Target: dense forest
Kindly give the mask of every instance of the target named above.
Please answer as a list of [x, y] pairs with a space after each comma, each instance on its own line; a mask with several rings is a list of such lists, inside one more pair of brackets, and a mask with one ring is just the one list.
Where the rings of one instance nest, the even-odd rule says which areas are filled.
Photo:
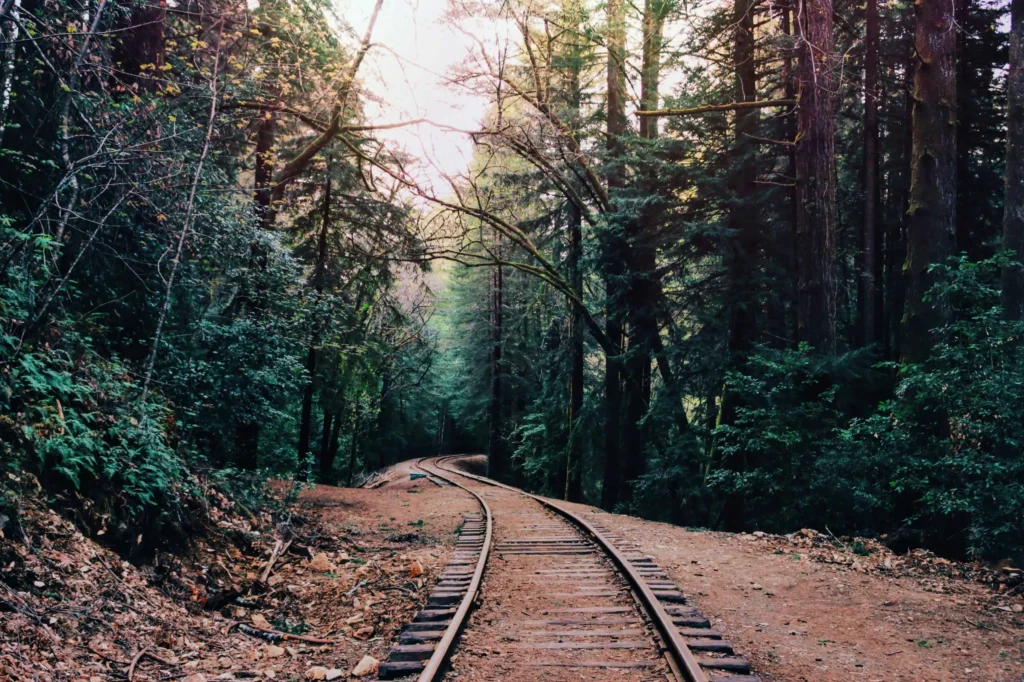
[[[690, 526], [786, 532], [805, 526], [885, 537], [892, 547], [927, 546], [953, 557], [1024, 558], [1024, 269], [1024, 1], [778, 0], [447, 0], [445, 23], [473, 45], [444, 82], [448, 91], [489, 104], [477, 128], [459, 131], [444, 120], [371, 121], [361, 68], [374, 49], [380, 0], [360, 26], [330, 0], [1, 0], [0, 13], [0, 470], [30, 473], [83, 530], [124, 548], [185, 538], [203, 514], [202, 480], [246, 499], [270, 476], [351, 485], [379, 466], [439, 452], [487, 452], [491, 476], [549, 495]], [[429, 126], [464, 135], [475, 151], [465, 172], [428, 183], [420, 160], [380, 136], [400, 126]], [[17, 496], [8, 491], [0, 510], [17, 510]]]

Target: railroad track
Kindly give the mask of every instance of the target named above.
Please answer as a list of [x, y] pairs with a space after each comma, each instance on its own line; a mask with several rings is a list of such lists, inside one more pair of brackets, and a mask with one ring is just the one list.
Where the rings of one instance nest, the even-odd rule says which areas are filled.
[[[453, 556], [429, 596], [427, 606], [405, 628], [379, 674], [382, 679], [417, 675], [417, 682], [440, 681], [448, 662], [460, 680], [615, 680], [619, 682], [759, 682], [744, 659], [736, 655], [731, 643], [710, 627], [710, 621], [686, 603], [685, 595], [653, 561], [606, 527], [555, 502], [448, 466], [455, 456], [420, 460], [417, 466], [441, 484], [460, 488], [477, 499], [481, 512], [466, 518]], [[478, 607], [469, 625], [469, 613], [476, 600]], [[485, 569], [488, 573], [486, 589], [480, 594]]]

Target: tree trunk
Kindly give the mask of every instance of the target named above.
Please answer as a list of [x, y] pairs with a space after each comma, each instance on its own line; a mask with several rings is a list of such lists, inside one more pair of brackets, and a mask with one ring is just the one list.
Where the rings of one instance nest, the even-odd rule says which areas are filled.
[[[789, 340], [799, 337], [798, 305], [799, 295], [798, 240], [797, 232], [798, 196], [796, 183], [786, 192], [790, 210], [788, 242], [786, 250], [786, 264], [788, 271], [788, 291], [793, 304], [789, 306], [786, 325], [790, 333], [783, 337]], [[783, 61], [784, 98], [795, 99], [797, 95], [797, 86], [793, 68], [792, 50], [786, 50]], [[794, 33], [793, 20], [799, 0], [790, 0], [781, 7], [782, 30], [784, 35], [792, 37]], [[796, 139], [798, 114], [796, 106], [789, 106], [783, 124], [784, 141], [792, 141]], [[787, 147], [787, 156], [789, 175], [794, 178], [797, 176], [797, 159], [795, 144]]]
[[376, 429], [374, 440], [379, 460], [378, 466], [387, 466], [393, 463], [389, 446], [386, 441], [391, 421], [391, 401], [390, 397], [391, 387], [391, 374], [390, 367], [384, 367], [381, 372], [381, 384]]
[[334, 422], [334, 413], [327, 407], [323, 405], [323, 416], [319, 456], [320, 466], [320, 475], [319, 479], [321, 483], [328, 483], [329, 481], [325, 480], [323, 475], [324, 471], [324, 462], [328, 456], [331, 440], [331, 433]]
[[[624, 480], [633, 482], [646, 472], [646, 450], [647, 428], [642, 424], [650, 406], [651, 388], [651, 367], [653, 338], [658, 332], [655, 314], [656, 298], [653, 285], [656, 278], [655, 210], [646, 206], [637, 218], [629, 222], [629, 244], [626, 252], [629, 268], [628, 285], [629, 353], [625, 381], [625, 422], [623, 432]], [[658, 109], [663, 25], [667, 0], [645, 0], [642, 22], [641, 107], [644, 111]], [[657, 117], [641, 117], [640, 132], [643, 138], [653, 141], [658, 135]], [[644, 194], [657, 195], [657, 179], [651, 174], [643, 174], [637, 179]]]
[[317, 352], [314, 344], [309, 344], [307, 351], [306, 368], [307, 380], [303, 393], [303, 397], [301, 409], [297, 459], [300, 472], [309, 464], [312, 414], [312, 406], [314, 394], [314, 381], [317, 365]]
[[[736, 111], [732, 175], [730, 179], [733, 201], [728, 220], [731, 236], [729, 254], [729, 329], [728, 334], [729, 366], [734, 370], [742, 370], [746, 365], [755, 337], [758, 305], [757, 269], [761, 224], [752, 205], [757, 188], [757, 147], [753, 138], [758, 132], [759, 120], [758, 109], [740, 109]], [[734, 36], [735, 102], [757, 101], [757, 78], [755, 58], [754, 0], [736, 0], [733, 20]], [[728, 531], [742, 530], [745, 513], [745, 496], [741, 493], [730, 493], [724, 499], [723, 528]], [[735, 421], [739, 405], [733, 396], [723, 391], [719, 413], [719, 423], [728, 425]], [[723, 460], [723, 467], [739, 475], [746, 469], [745, 453]]]
[[1003, 231], [1003, 250], [1012, 251], [1016, 260], [1015, 264], [1004, 269], [1002, 276], [1002, 303], [1007, 319], [1018, 321], [1024, 318], [1024, 251], [1024, 0], [1013, 0], [1011, 7], [1011, 23], [1009, 69], [1007, 80], [1007, 142]]
[[[582, 498], [582, 435], [576, 425], [583, 407], [584, 375], [584, 342], [582, 321], [578, 306], [569, 300], [569, 389], [567, 417], [568, 440], [565, 500], [579, 502]], [[569, 228], [568, 273], [570, 284], [575, 291], [582, 292], [583, 278], [581, 261], [582, 249], [581, 213], [578, 208], [570, 202], [569, 207]]]
[[360, 415], [358, 402], [354, 402], [353, 407], [353, 426], [351, 434], [347, 471], [347, 485], [351, 487], [353, 485], [356, 466], [356, 462], [358, 450], [358, 438], [360, 426]]
[[235, 441], [237, 454], [236, 461], [240, 469], [248, 471], [255, 471], [258, 467], [258, 450], [260, 431], [259, 424], [244, 422], [236, 425]]
[[[492, 271], [491, 312], [491, 393], [489, 403], [488, 462], [487, 474], [491, 479], [502, 481], [506, 477], [502, 421], [502, 375], [503, 269], [501, 265], [496, 265]], [[500, 236], [496, 247], [500, 253]]]
[[[915, 66], [915, 60], [908, 45], [903, 66], [904, 81], [900, 85], [903, 97], [901, 110], [895, 112], [895, 116], [904, 123], [889, 133], [894, 139], [894, 168], [886, 231], [886, 316], [887, 325], [884, 357], [890, 360], [902, 357], [902, 320], [905, 296], [905, 279], [901, 269], [905, 261], [907, 225], [910, 200], [910, 163], [913, 140], [913, 82]], [[895, 63], [890, 75], [893, 81], [898, 82], [898, 70]]]
[[155, 92], [161, 85], [163, 72], [161, 68], [165, 62], [166, 38], [166, 4], [155, 0], [143, 0], [135, 3], [128, 17], [126, 29], [116, 44], [113, 60], [118, 66], [118, 72], [124, 74], [142, 90], [148, 92]]
[[796, 156], [797, 168], [797, 236], [799, 280], [798, 289], [798, 337], [822, 353], [834, 353], [836, 340], [836, 217], [834, 92], [836, 87], [832, 0], [802, 0], [802, 10], [799, 20], [799, 102]]
[[[754, 332], [757, 301], [755, 276], [760, 226], [756, 213], [750, 205], [756, 191], [757, 169], [756, 160], [757, 148], [752, 138], [758, 132], [759, 116], [757, 109], [736, 110], [733, 158], [734, 170], [729, 184], [734, 196], [728, 220], [731, 234], [729, 261], [730, 312], [729, 337], [730, 362], [734, 366], [743, 365], [751, 345]], [[734, 17], [734, 64], [736, 80], [734, 97], [736, 102], [757, 101], [753, 0], [736, 0]]]
[[259, 120], [256, 133], [256, 146], [254, 158], [254, 196], [258, 218], [262, 228], [268, 230], [272, 228], [276, 218], [271, 202], [271, 189], [274, 172], [274, 147], [276, 131], [276, 120], [271, 112], [266, 112]]
[[865, 196], [860, 255], [861, 261], [858, 276], [858, 301], [859, 341], [862, 346], [872, 345], [881, 339], [883, 327], [882, 312], [882, 261], [879, 216], [880, 211], [879, 166], [879, 129], [878, 114], [879, 20], [877, 0], [867, 0], [866, 11], [865, 65], [864, 88], [865, 92], [864, 127], [864, 190]]
[[312, 470], [312, 464], [310, 460], [310, 440], [313, 402], [317, 364], [317, 347], [319, 343], [320, 330], [316, 316], [320, 313], [317, 309], [323, 293], [327, 254], [327, 235], [330, 223], [331, 182], [329, 177], [325, 184], [320, 228], [318, 236], [317, 258], [314, 269], [313, 280], [315, 294], [314, 299], [314, 317], [306, 363], [307, 381], [303, 394], [298, 445], [298, 463], [300, 470]]
[[[567, 501], [582, 502], [582, 474], [583, 440], [577, 423], [582, 410], [584, 394], [584, 342], [582, 314], [579, 306], [570, 299], [568, 303], [568, 335], [569, 378], [566, 420], [567, 437], [564, 497]], [[583, 14], [578, 0], [563, 0], [564, 22], [577, 30], [570, 31], [566, 48], [569, 67], [566, 71], [566, 87], [570, 111], [570, 124], [575, 135], [580, 121], [582, 48], [578, 36], [582, 35]], [[572, 289], [583, 296], [582, 241], [582, 214], [580, 208], [570, 197], [566, 197], [568, 217], [567, 279]], [[543, 332], [542, 324], [537, 324], [539, 338]]]
[[914, 5], [916, 21], [914, 42], [917, 56], [914, 83], [912, 125], [911, 181], [907, 228], [907, 258], [904, 268], [906, 283], [902, 341], [903, 361], [916, 364], [926, 360], [936, 340], [935, 330], [948, 319], [944, 301], [924, 300], [936, 278], [928, 270], [933, 264], [942, 263], [954, 254], [956, 243], [956, 33], [953, 4], [947, 0], [920, 0]]
[[[612, 509], [619, 502], [621, 469], [620, 434], [619, 422], [622, 403], [621, 375], [622, 371], [620, 356], [622, 347], [624, 322], [620, 307], [622, 303], [619, 291], [623, 275], [622, 260], [627, 247], [617, 233], [619, 227], [612, 225], [605, 252], [606, 335], [613, 348], [611, 353], [605, 352], [605, 461], [602, 494], [602, 507]], [[626, 94], [625, 53], [625, 0], [607, 0], [608, 27], [607, 44], [607, 144], [610, 157], [621, 155], [621, 136], [626, 132], [625, 101]], [[617, 162], [609, 171], [607, 181], [610, 196], [614, 202], [614, 191], [623, 187], [623, 170]]]
[[340, 443], [340, 432], [342, 421], [342, 410], [340, 409], [332, 413], [332, 417], [333, 423], [331, 427], [329, 441], [321, 453], [320, 470], [320, 482], [331, 484], [335, 483], [334, 468]]

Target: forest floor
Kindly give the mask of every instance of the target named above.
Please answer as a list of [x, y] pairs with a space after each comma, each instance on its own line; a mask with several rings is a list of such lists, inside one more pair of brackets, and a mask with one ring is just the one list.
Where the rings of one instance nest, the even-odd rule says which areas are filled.
[[[329, 680], [376, 676], [372, 660], [384, 659], [399, 628], [425, 603], [427, 589], [448, 559], [463, 512], [476, 511], [470, 498], [454, 497], [427, 479], [410, 481], [406, 467], [399, 466], [389, 474], [394, 480], [382, 489], [350, 489], [319, 486], [302, 494], [297, 503], [253, 518], [229, 510], [232, 506], [216, 492], [209, 494], [215, 526], [184, 555], [161, 554], [136, 566], [84, 536], [67, 521], [28, 496], [15, 529], [9, 519], [0, 518], [0, 566], [0, 682], [73, 680], [77, 682], [240, 679]], [[293, 542], [275, 562], [265, 584], [259, 580], [275, 548], [289, 539]], [[260, 629], [297, 634], [299, 638], [260, 633]]]
[[[106, 680], [352, 679], [367, 656], [383, 661], [398, 629], [424, 602], [428, 587], [447, 561], [462, 515], [476, 510], [470, 497], [424, 479], [410, 481], [410, 465], [398, 465], [375, 488], [353, 489], [321, 486], [303, 493], [296, 504], [256, 518], [229, 512], [227, 500], [211, 509], [217, 526], [183, 556], [162, 555], [138, 567], [99, 546], [41, 504], [25, 506], [19, 524], [25, 535], [0, 537], [0, 680], [69, 680], [99, 682]], [[649, 553], [767, 680], [800, 682], [879, 681], [1024, 682], [1024, 589], [1014, 572], [946, 561], [924, 551], [897, 556], [872, 540], [837, 538], [808, 529], [790, 536], [693, 531], [576, 505]], [[293, 543], [276, 561], [265, 584], [259, 580], [279, 539]], [[261, 629], [297, 633], [329, 644], [269, 636], [270, 642], [256, 637]]]
[[[836, 537], [810, 529], [786, 536], [697, 531], [605, 512], [581, 505], [571, 505], [636, 543], [682, 588], [690, 603], [702, 611], [765, 680], [832, 682], [851, 680], [870, 682], [1024, 682], [1024, 588], [1016, 572], [987, 569], [978, 565], [949, 562], [923, 550], [897, 556], [876, 541]], [[1009, 589], [1003, 575], [1018, 589]]]

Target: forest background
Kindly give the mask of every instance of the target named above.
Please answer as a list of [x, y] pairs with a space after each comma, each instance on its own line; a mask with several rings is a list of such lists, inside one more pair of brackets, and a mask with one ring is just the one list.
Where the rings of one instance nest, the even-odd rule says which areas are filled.
[[[0, 520], [15, 527], [24, 472], [86, 532], [140, 558], [203, 528], [206, 485], [228, 489], [240, 505], [255, 503], [267, 475], [350, 485], [365, 472], [404, 459], [444, 452], [488, 451], [491, 476], [551, 495], [691, 526], [789, 531], [808, 525], [840, 533], [883, 535], [894, 547], [927, 546], [951, 556], [1024, 559], [1024, 351], [1022, 347], [1024, 224], [1024, 1], [842, 0], [449, 1], [442, 22], [465, 53], [443, 78], [450, 97], [486, 103], [475, 125], [433, 119], [379, 120], [367, 114], [388, 97], [360, 80], [382, 1], [355, 28], [342, 8], [321, 0], [4, 0], [0, 5], [0, 466], [6, 470]], [[393, 143], [397, 130], [457, 136], [472, 153], [462, 169]]]

